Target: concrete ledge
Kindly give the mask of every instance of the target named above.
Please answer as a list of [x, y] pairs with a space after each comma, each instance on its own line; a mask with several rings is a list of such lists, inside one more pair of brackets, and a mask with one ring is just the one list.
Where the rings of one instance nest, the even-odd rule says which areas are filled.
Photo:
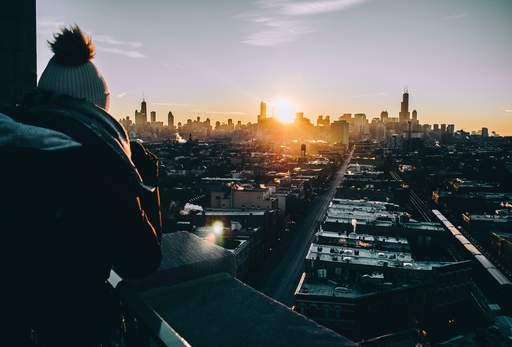
[[232, 253], [221, 247], [210, 243], [188, 232], [183, 231], [163, 235], [161, 243], [162, 255], [162, 261], [160, 267], [156, 272], [145, 278], [140, 280], [130, 280], [131, 285], [140, 290], [144, 290], [157, 287], [167, 286], [209, 275], [217, 273], [228, 273], [235, 277], [236, 269], [235, 259]]
[[193, 346], [307, 346], [357, 346], [353, 342], [291, 310], [282, 304], [268, 297], [226, 274], [217, 274], [166, 287], [156, 288], [141, 292], [142, 299], [153, 309]]

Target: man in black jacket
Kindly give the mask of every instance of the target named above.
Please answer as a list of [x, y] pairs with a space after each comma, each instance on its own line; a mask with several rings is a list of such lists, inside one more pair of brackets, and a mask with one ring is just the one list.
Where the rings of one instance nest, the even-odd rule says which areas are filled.
[[130, 143], [125, 130], [108, 112], [109, 96], [108, 87], [91, 60], [94, 54], [91, 42], [76, 26], [57, 35], [51, 45], [55, 54], [41, 78], [38, 89], [24, 98], [20, 105], [0, 115], [0, 172], [1, 200], [0, 230], [5, 248], [2, 253], [9, 264], [2, 275], [7, 279], [4, 286], [4, 314], [9, 321], [10, 333], [20, 340], [13, 345], [21, 345], [24, 337], [40, 345], [93, 345], [107, 337], [114, 310], [105, 282], [112, 268], [123, 278], [144, 276], [155, 270], [160, 264], [159, 232], [161, 227], [157, 185], [158, 161], [139, 143]]

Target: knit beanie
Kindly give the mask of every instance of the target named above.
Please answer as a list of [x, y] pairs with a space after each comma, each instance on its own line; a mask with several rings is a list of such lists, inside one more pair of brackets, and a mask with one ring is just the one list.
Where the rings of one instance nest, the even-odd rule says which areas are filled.
[[107, 83], [95, 65], [91, 61], [94, 57], [94, 47], [89, 36], [84, 35], [78, 26], [71, 26], [73, 27], [63, 29], [62, 32], [55, 34], [52, 41], [48, 41], [50, 47], [54, 54], [42, 74], [38, 84], [41, 89], [84, 99], [108, 111], [110, 102], [110, 94]]

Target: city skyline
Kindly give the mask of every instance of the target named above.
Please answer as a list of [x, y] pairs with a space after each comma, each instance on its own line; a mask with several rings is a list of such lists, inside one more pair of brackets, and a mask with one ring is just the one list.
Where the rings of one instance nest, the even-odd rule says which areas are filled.
[[295, 109], [313, 119], [322, 114], [335, 119], [343, 113], [365, 113], [370, 118], [387, 109], [391, 117], [397, 117], [400, 110], [397, 94], [407, 85], [411, 93], [411, 110], [416, 109], [424, 123], [454, 123], [460, 128], [471, 131], [486, 127], [503, 135], [512, 135], [512, 70], [508, 61], [511, 51], [508, 41], [512, 28], [508, 20], [512, 5], [505, 1], [488, 2], [480, 1], [363, 1], [353, 0], [331, 1], [270, 1], [246, 2], [224, 1], [214, 3], [153, 1], [146, 3], [133, 2], [113, 3], [50, 0], [38, 7], [38, 74], [51, 56], [46, 42], [60, 26], [76, 23], [92, 36], [97, 48], [95, 61], [109, 82], [112, 95], [112, 113], [118, 118], [132, 116], [144, 94], [151, 111], [156, 111], [158, 120], [166, 122], [168, 111], [172, 111], [177, 122], [198, 116], [224, 121], [228, 118], [255, 123], [259, 100], [288, 99]]

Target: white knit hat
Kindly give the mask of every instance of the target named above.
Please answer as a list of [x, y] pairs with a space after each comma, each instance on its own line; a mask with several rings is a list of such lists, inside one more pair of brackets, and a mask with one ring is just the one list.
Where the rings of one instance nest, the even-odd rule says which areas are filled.
[[64, 28], [61, 33], [54, 35], [54, 41], [49, 43], [54, 55], [43, 72], [37, 86], [42, 89], [72, 96], [78, 98], [83, 98], [108, 111], [110, 98], [110, 94], [108, 86], [105, 80], [95, 65], [91, 61], [94, 56], [94, 48], [90, 38], [84, 35], [78, 27], [76, 26], [69, 28]]

